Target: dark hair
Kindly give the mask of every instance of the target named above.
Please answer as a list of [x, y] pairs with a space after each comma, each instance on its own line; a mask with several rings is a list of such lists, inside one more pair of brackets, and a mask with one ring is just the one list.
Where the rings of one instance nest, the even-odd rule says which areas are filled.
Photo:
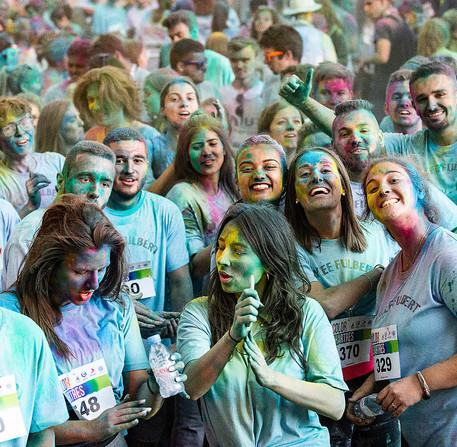
[[216, 133], [222, 144], [224, 151], [224, 161], [221, 167], [219, 175], [219, 185], [223, 187], [225, 191], [234, 197], [239, 197], [234, 181], [234, 161], [229, 137], [222, 123], [217, 119], [207, 115], [202, 111], [197, 111], [183, 125], [180, 130], [178, 135], [177, 148], [174, 167], [176, 182], [198, 183], [200, 179], [198, 174], [191, 165], [189, 154], [189, 148], [193, 137], [204, 129], [212, 131]]
[[170, 61], [170, 65], [172, 69], [176, 69], [178, 62], [187, 61], [191, 54], [196, 53], [203, 53], [205, 50], [204, 46], [199, 42], [192, 39], [181, 39], [172, 45], [169, 56]]
[[211, 32], [223, 32], [227, 27], [227, 23], [229, 15], [229, 7], [225, 1], [217, 1], [214, 6], [212, 17], [213, 15], [211, 26]]
[[179, 76], [171, 79], [167, 82], [163, 88], [160, 93], [160, 106], [162, 109], [165, 105], [165, 99], [168, 93], [171, 86], [178, 84], [188, 84], [194, 89], [198, 104], [200, 105], [200, 100], [199, 95], [197, 89], [195, 85], [189, 78]]
[[133, 39], [129, 39], [123, 42], [126, 56], [131, 63], [138, 65], [139, 59], [143, 50], [143, 45], [138, 41]]
[[354, 75], [344, 66], [338, 63], [326, 61], [319, 64], [314, 71], [313, 78], [313, 88], [315, 92], [318, 88], [318, 84], [322, 81], [325, 80], [335, 79], [333, 78], [341, 79], [347, 84], [351, 90], [353, 85], [354, 79]]
[[260, 48], [258, 43], [252, 38], [244, 36], [238, 36], [231, 39], [228, 43], [227, 50], [228, 48], [229, 60], [234, 52], [238, 52], [249, 46], [253, 48], [256, 56], [260, 56]]
[[[292, 105], [282, 99], [273, 103], [264, 108], [260, 117], [258, 125], [258, 133], [270, 133], [270, 127], [273, 120], [276, 114], [281, 110]], [[298, 108], [297, 110], [299, 113], [302, 120], [302, 125], [304, 121], [304, 115]]]
[[362, 99], [353, 99], [351, 100], [345, 101], [339, 104], [335, 108], [335, 116], [337, 117], [341, 115], [349, 113], [355, 111], [363, 110], [371, 113], [372, 115], [373, 106], [370, 102]]
[[86, 39], [75, 39], [68, 48], [67, 52], [67, 56], [71, 57], [75, 56], [79, 56], [88, 61], [92, 54], [92, 44], [90, 40]]
[[413, 70], [410, 81], [410, 86], [412, 86], [418, 79], [425, 78], [435, 74], [440, 74], [445, 75], [449, 77], [453, 80], [455, 86], [456, 82], [457, 84], [456, 75], [452, 68], [445, 64], [441, 62], [437, 61], [432, 61], [421, 65]]
[[58, 6], [51, 11], [50, 16], [51, 19], [53, 23], [57, 26], [57, 21], [58, 21], [65, 17], [69, 20], [71, 20], [72, 16], [72, 9], [69, 5], [64, 3], [59, 6]]
[[146, 151], [146, 155], [148, 155], [148, 148], [145, 139], [141, 133], [131, 128], [121, 128], [123, 127], [112, 130], [108, 133], [103, 140], [103, 144], [109, 147], [111, 143], [116, 143], [120, 141], [139, 141], [143, 143]]
[[[390, 86], [396, 83], [405, 82], [409, 82], [412, 74], [412, 70], [406, 69], [399, 69], [391, 74], [388, 81], [386, 88], [386, 100], [388, 99], [387, 94], [388, 96], [388, 90]], [[409, 90], [409, 85], [408, 88]]]
[[[285, 355], [280, 345], [287, 342], [290, 353], [295, 356], [296, 362], [307, 372], [309, 368], [306, 360], [300, 348], [300, 342], [304, 331], [303, 323], [304, 315], [302, 307], [306, 297], [297, 289], [296, 284], [302, 282], [309, 292], [310, 283], [300, 266], [294, 238], [290, 226], [282, 214], [270, 206], [263, 204], [236, 203], [229, 208], [219, 227], [215, 245], [217, 251], [219, 238], [227, 224], [235, 225], [262, 263], [267, 273], [267, 284], [261, 299], [269, 320], [258, 318], [265, 331], [264, 350], [267, 363], [271, 364], [275, 359]], [[235, 295], [223, 292], [216, 268], [211, 273], [208, 298], [208, 314], [213, 346], [228, 331], [232, 323], [236, 301]]]
[[124, 257], [125, 241], [98, 207], [79, 196], [71, 195], [64, 195], [61, 202], [50, 206], [43, 216], [42, 223], [26, 256], [24, 266], [17, 279], [16, 290], [22, 313], [34, 320], [44, 332], [50, 345], [56, 350], [59, 355], [68, 359], [72, 355], [64, 341], [59, 338], [54, 329], [62, 320], [60, 297], [54, 294], [56, 276], [68, 255], [78, 254], [88, 249], [101, 249], [105, 244], [111, 248], [110, 263], [95, 295], [92, 299], [110, 299], [124, 303], [120, 294], [125, 271], [125, 262]]
[[282, 70], [280, 74], [281, 80], [283, 80], [286, 75], [290, 75], [294, 74], [300, 78], [301, 80], [305, 82], [308, 71], [312, 68], [313, 70], [317, 67], [311, 64], [298, 64], [296, 65], [291, 65]]
[[88, 62], [89, 70], [111, 66], [122, 70], [126, 71], [124, 64], [111, 53], [98, 53], [91, 56]]
[[273, 48], [277, 51], [283, 51], [284, 53], [290, 50], [295, 60], [300, 61], [303, 53], [303, 41], [299, 33], [293, 27], [288, 25], [279, 24], [277, 25], [273, 25], [264, 32], [259, 42], [261, 47], [266, 48]]
[[116, 159], [113, 151], [107, 146], [101, 143], [94, 141], [84, 140], [75, 144], [68, 152], [65, 159], [64, 164], [62, 168], [62, 175], [64, 179], [68, 179], [71, 173], [72, 168], [73, 168], [77, 158], [79, 155], [84, 154], [95, 156], [106, 159], [113, 163], [113, 167], [115, 165]]
[[256, 40], [258, 40], [259, 36], [257, 31], [255, 29], [255, 22], [257, 19], [260, 12], [264, 12], [266, 11], [270, 13], [272, 17], [272, 26], [280, 23], [280, 19], [278, 13], [275, 8], [273, 8], [267, 5], [259, 5], [256, 11], [252, 21], [251, 33], [251, 37], [255, 39]]
[[440, 219], [440, 212], [436, 206], [431, 202], [429, 183], [427, 174], [421, 166], [421, 160], [414, 156], [403, 156], [397, 155], [394, 157], [385, 157], [373, 160], [366, 168], [363, 175], [362, 185], [365, 201], [365, 208], [364, 217], [367, 218], [371, 213], [368, 204], [366, 189], [368, 176], [373, 167], [382, 163], [393, 163], [403, 168], [407, 173], [415, 190], [419, 192], [423, 192], [423, 194], [417, 196], [417, 201], [424, 211], [424, 213], [428, 220], [433, 223], [439, 223]]
[[123, 57], [127, 57], [124, 47], [123, 42], [119, 38], [114, 35], [110, 34], [101, 34], [98, 38], [92, 45], [92, 53], [95, 54], [105, 53], [109, 53], [113, 55], [117, 50]]
[[289, 165], [289, 175], [287, 185], [285, 205], [285, 215], [294, 230], [297, 241], [311, 254], [315, 244], [320, 248], [321, 239], [318, 232], [309, 222], [305, 212], [301, 204], [296, 201], [297, 198], [295, 189], [296, 175], [296, 169], [299, 158], [305, 154], [317, 151], [323, 152], [330, 156], [336, 163], [342, 186], [345, 192], [341, 197], [342, 215], [341, 238], [341, 243], [347, 250], [362, 253], [367, 247], [367, 242], [363, 230], [355, 213], [353, 202], [353, 198], [350, 180], [347, 171], [339, 157], [330, 149], [319, 147], [311, 147], [300, 150]]
[[197, 23], [195, 15], [191, 11], [183, 10], [179, 10], [169, 14], [163, 21], [161, 24], [169, 30], [175, 27], [181, 23], [184, 23], [188, 27], [190, 32], [197, 27]]

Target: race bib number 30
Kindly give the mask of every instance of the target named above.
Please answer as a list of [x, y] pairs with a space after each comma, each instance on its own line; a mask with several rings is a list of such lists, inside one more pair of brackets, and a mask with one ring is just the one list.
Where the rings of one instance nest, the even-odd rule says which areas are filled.
[[65, 396], [80, 420], [92, 420], [96, 418], [105, 410], [114, 407], [116, 403], [106, 366], [103, 358], [75, 369], [67, 373], [60, 375], [59, 379]]
[[0, 377], [0, 443], [27, 435], [16, 391], [15, 375]]
[[371, 327], [373, 316], [357, 316], [338, 319], [331, 322], [337, 348], [340, 358], [342, 368], [368, 362], [370, 361], [371, 335]]
[[129, 264], [129, 280], [125, 283], [129, 288], [131, 299], [137, 299], [155, 297], [155, 293], [154, 282], [152, 276], [151, 263], [149, 260], [144, 262]]
[[372, 348], [373, 352], [375, 377], [376, 381], [388, 379], [397, 379], [401, 377], [398, 338], [397, 328], [396, 325], [390, 325], [385, 327], [379, 328], [372, 331]]

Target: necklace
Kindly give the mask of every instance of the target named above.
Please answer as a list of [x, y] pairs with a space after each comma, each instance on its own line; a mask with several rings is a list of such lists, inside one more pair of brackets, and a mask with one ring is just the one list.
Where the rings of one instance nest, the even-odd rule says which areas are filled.
[[[418, 245], [418, 247], [415, 252], [411, 262], [408, 267], [409, 268], [413, 265], [429, 234], [430, 229], [432, 225], [431, 221], [427, 228]], [[402, 250], [401, 260], [402, 266], [402, 270], [403, 272], [407, 270], [404, 265], [405, 265], [404, 260], [404, 253]]]

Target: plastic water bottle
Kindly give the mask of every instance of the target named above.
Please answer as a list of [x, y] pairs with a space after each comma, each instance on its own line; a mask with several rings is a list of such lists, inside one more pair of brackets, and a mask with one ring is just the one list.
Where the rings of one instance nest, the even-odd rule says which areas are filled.
[[175, 378], [179, 375], [179, 371], [169, 371], [168, 369], [173, 363], [170, 359], [171, 352], [161, 342], [160, 335], [153, 335], [147, 339], [150, 345], [149, 358], [149, 362], [160, 391], [161, 395], [164, 399], [184, 391], [184, 386], [182, 382], [176, 382]]
[[355, 416], [361, 419], [365, 419], [377, 416], [386, 413], [382, 409], [381, 405], [377, 404], [376, 400], [377, 394], [375, 393], [364, 397], [359, 400], [355, 403], [353, 408], [353, 412]]

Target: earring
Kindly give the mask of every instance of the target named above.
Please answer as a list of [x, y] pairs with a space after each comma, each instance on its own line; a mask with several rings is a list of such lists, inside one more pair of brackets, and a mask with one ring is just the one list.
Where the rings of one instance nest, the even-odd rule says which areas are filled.
[[345, 190], [343, 189], [341, 193], [342, 196], [345, 196], [346, 194]]
[[297, 197], [295, 200], [296, 205], [297, 204], [299, 203], [299, 199]]

